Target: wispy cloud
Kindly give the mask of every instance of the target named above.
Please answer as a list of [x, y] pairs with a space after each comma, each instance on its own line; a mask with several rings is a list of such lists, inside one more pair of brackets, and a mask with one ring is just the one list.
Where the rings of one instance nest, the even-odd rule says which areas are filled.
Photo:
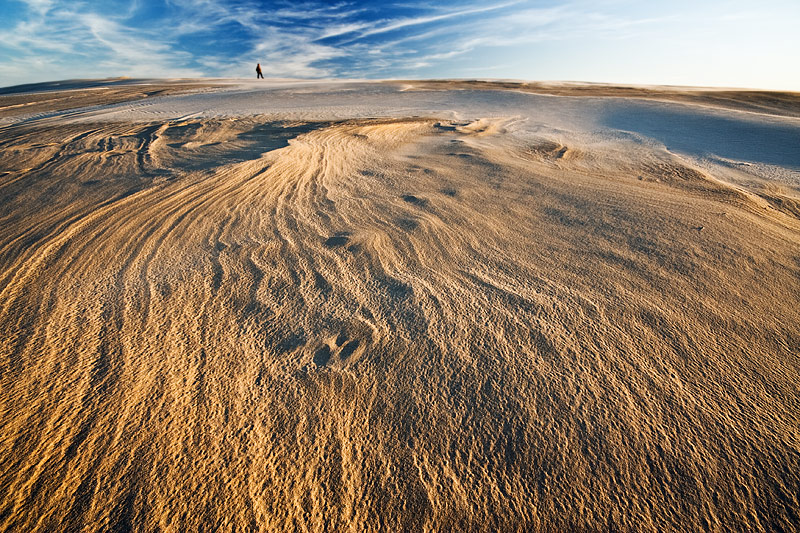
[[[11, 79], [24, 76], [22, 66], [27, 64], [32, 72], [56, 77], [117, 75], [144, 76], [166, 75], [179, 76], [249, 74], [250, 62], [261, 61], [266, 74], [275, 76], [308, 77], [360, 75], [372, 69], [383, 73], [396, 65], [406, 70], [408, 64], [425, 65], [460, 52], [441, 52], [434, 43], [424, 43], [421, 59], [409, 63], [409, 48], [398, 48], [397, 33], [407, 36], [421, 35], [420, 41], [436, 37], [431, 28], [445, 28], [449, 22], [468, 23], [469, 18], [499, 12], [520, 2], [468, 5], [453, 9], [436, 8], [420, 3], [391, 6], [385, 9], [351, 3], [330, 4], [317, 2], [295, 5], [287, 4], [268, 10], [249, 0], [165, 0], [162, 14], [142, 21], [134, 16], [150, 4], [129, 3], [115, 12], [103, 11], [95, 5], [53, 0], [24, 0], [27, 8], [11, 27], [0, 28], [3, 47], [13, 51], [8, 59], [0, 61], [0, 72], [7, 71]], [[69, 64], [69, 74], [58, 67]], [[218, 47], [205, 43], [214, 40], [220, 43]]]
[[[393, 77], [462, 72], [494, 71], [497, 64], [512, 64], [506, 54], [527, 55], [542, 43], [577, 42], [593, 43], [626, 40], [646, 42], [655, 28], [677, 23], [675, 10], [643, 8], [633, 0], [504, 0], [430, 3], [422, 0], [378, 3], [361, 0], [346, 0], [335, 3], [319, 0], [262, 2], [257, 0], [105, 0], [101, 3], [60, 0], [22, 0], [24, 7], [0, 22], [0, 86], [23, 81], [72, 77], [139, 76], [251, 76], [254, 63], [260, 62], [266, 75], [278, 77]], [[475, 61], [495, 53], [499, 61]]]
[[498, 10], [518, 3], [517, 1], [508, 3], [476, 8], [458, 10], [437, 15], [414, 17], [387, 23], [362, 32], [359, 36], [361, 38], [372, 35], [394, 31], [401, 29], [405, 29], [412, 26], [417, 26], [475, 14]]
[[0, 63], [11, 79], [34, 73], [40, 74], [40, 79], [61, 79], [71, 77], [102, 77], [120, 75], [145, 76], [199, 76], [203, 73], [200, 69], [186, 67], [186, 62], [192, 58], [190, 53], [175, 49], [169, 39], [160, 38], [157, 30], [133, 28], [124, 25], [128, 13], [112, 16], [75, 7], [63, 6], [44, 0], [28, 0], [29, 15], [9, 29], [0, 29], [0, 39], [5, 47], [14, 51], [9, 60]]

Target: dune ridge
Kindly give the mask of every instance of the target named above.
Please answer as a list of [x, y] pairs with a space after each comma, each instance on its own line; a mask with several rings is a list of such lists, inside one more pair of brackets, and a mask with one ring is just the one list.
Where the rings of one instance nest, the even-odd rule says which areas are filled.
[[319, 531], [795, 530], [799, 519], [800, 223], [792, 203], [796, 191], [785, 184], [752, 190], [732, 183], [721, 167], [706, 168], [656, 145], [545, 128], [534, 134], [514, 134], [515, 117], [388, 117], [306, 122], [251, 116], [154, 121], [20, 124], [2, 133], [0, 185], [0, 530], [178, 530]]

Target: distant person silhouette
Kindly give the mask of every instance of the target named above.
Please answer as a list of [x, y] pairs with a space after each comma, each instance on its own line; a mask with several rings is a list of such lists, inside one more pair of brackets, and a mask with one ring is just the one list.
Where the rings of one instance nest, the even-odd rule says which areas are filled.
[[257, 78], [258, 79], [264, 79], [264, 76], [263, 76], [260, 63], [258, 63], [256, 68]]

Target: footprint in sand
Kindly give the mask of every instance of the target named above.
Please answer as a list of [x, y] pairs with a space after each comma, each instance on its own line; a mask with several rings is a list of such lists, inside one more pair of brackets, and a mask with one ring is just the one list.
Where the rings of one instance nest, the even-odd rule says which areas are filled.
[[330, 248], [339, 247], [346, 245], [349, 241], [350, 232], [339, 232], [324, 241], [324, 245]]
[[353, 354], [360, 345], [360, 340], [354, 339], [346, 344], [342, 347], [339, 353], [339, 358], [344, 361]]
[[313, 363], [318, 366], [324, 366], [328, 364], [333, 356], [337, 354], [340, 361], [345, 361], [354, 354], [361, 345], [360, 339], [350, 339], [346, 332], [342, 330], [336, 338], [332, 346], [326, 343], [322, 344], [315, 352], [312, 358]]
[[411, 194], [405, 194], [402, 198], [405, 202], [422, 207], [427, 204], [427, 200], [418, 197]]
[[329, 360], [331, 356], [331, 349], [327, 344], [323, 344], [314, 354], [312, 359], [314, 363], [318, 366], [322, 366], [326, 365]]

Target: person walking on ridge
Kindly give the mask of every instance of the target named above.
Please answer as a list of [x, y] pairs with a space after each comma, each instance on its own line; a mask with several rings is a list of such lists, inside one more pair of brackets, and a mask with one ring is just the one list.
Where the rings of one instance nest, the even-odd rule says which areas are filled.
[[263, 76], [260, 63], [258, 63], [256, 68], [257, 78], [258, 79], [264, 79], [264, 76]]

